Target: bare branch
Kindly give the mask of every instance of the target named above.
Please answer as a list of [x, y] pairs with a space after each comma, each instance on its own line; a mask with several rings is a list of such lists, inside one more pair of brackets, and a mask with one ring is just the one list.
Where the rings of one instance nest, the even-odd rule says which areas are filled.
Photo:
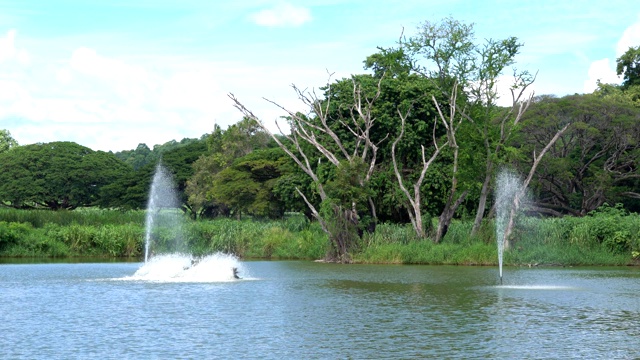
[[326, 194], [320, 183], [318, 177], [313, 170], [295, 135], [291, 136], [284, 136], [292, 142], [303, 158], [304, 162], [286, 146], [281, 142], [279, 138], [268, 129], [264, 123], [249, 110], [231, 93], [227, 95], [233, 102], [235, 107], [243, 113], [243, 115], [254, 120], [278, 145], [305, 173], [311, 177], [313, 181], [319, 184], [318, 188], [321, 199], [326, 199]]
[[396, 147], [404, 134], [406, 119], [410, 113], [410, 108], [404, 115], [399, 109], [397, 110], [401, 120], [401, 131], [392, 145], [392, 160], [394, 168], [394, 172], [398, 181], [398, 185], [406, 197], [412, 209], [407, 209], [414, 229], [419, 237], [425, 237], [424, 227], [422, 223], [421, 208], [421, 199], [420, 188], [429, 167], [436, 158], [441, 150], [442, 146], [446, 145], [448, 141], [441, 146], [438, 146], [435, 136], [436, 121], [434, 121], [433, 136], [435, 151], [427, 162], [426, 158], [424, 146], [421, 146], [421, 151], [423, 166], [419, 178], [413, 185], [413, 196], [408, 190], [405, 185], [398, 167], [395, 152]]
[[532, 166], [526, 179], [514, 196], [508, 219], [507, 225], [504, 234], [505, 248], [509, 248], [509, 238], [514, 226], [516, 214], [521, 204], [521, 200], [525, 195], [529, 184], [535, 172], [537, 167], [545, 154], [564, 132], [569, 128], [570, 124], [568, 124], [558, 131], [537, 157], [534, 151], [534, 161]]
[[298, 187], [295, 188], [297, 192], [303, 199], [303, 200], [307, 205], [311, 211], [313, 216], [318, 220], [321, 225], [322, 229], [328, 234], [330, 234], [330, 232], [327, 226], [325, 221], [321, 216], [314, 206], [310, 203], [305, 195], [300, 191]]

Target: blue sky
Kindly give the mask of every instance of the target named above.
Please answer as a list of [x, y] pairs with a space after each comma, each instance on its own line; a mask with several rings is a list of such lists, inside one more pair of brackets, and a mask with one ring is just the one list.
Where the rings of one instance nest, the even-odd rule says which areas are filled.
[[477, 39], [517, 37], [524, 45], [515, 67], [539, 73], [533, 88], [537, 94], [563, 95], [593, 91], [597, 78], [607, 82], [620, 82], [615, 73], [615, 59], [629, 47], [640, 45], [640, 6], [629, 0], [589, 1], [494, 1], [351, 1], [329, 0], [306, 1], [124, 0], [0, 0], [0, 129], [7, 129], [20, 144], [56, 141], [73, 141], [96, 150], [118, 151], [135, 148], [141, 142], [150, 146], [210, 132], [216, 123], [225, 128], [241, 119], [226, 95], [231, 92], [268, 123], [282, 114], [277, 108], [263, 100], [264, 96], [292, 109], [302, 109], [289, 85], [293, 83], [302, 88], [318, 88], [327, 82], [327, 70], [339, 78], [363, 72], [362, 61], [381, 47], [393, 47], [404, 28], [405, 35], [412, 35], [419, 24], [425, 20], [436, 21], [449, 16], [466, 23], [473, 23]]

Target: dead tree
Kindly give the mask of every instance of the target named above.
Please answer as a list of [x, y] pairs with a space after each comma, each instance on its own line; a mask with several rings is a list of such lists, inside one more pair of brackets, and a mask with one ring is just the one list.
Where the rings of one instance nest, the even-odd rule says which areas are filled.
[[416, 234], [420, 238], [424, 238], [428, 235], [425, 232], [424, 225], [422, 221], [421, 200], [421, 193], [420, 189], [427, 171], [430, 166], [437, 157], [441, 150], [449, 141], [445, 141], [443, 145], [438, 145], [435, 134], [437, 121], [434, 119], [433, 134], [432, 136], [435, 149], [429, 160], [426, 160], [424, 145], [421, 145], [422, 167], [419, 177], [413, 185], [413, 194], [407, 189], [398, 166], [395, 153], [395, 149], [404, 134], [406, 118], [410, 115], [410, 109], [404, 114], [398, 109], [398, 113], [401, 120], [401, 132], [392, 144], [392, 160], [394, 168], [394, 172], [397, 178], [399, 187], [407, 199], [408, 203], [407, 209], [411, 222]]
[[435, 97], [431, 96], [440, 117], [446, 129], [448, 141], [448, 146], [453, 150], [453, 163], [451, 179], [451, 186], [445, 206], [439, 218], [438, 225], [434, 239], [434, 242], [438, 243], [443, 239], [447, 232], [450, 224], [457, 209], [465, 199], [468, 193], [466, 190], [457, 197], [457, 182], [459, 147], [456, 138], [456, 133], [462, 121], [463, 117], [456, 117], [457, 110], [457, 99], [458, 83], [456, 82], [453, 87], [449, 100], [449, 114], [448, 118], [445, 117]]
[[560, 129], [537, 156], [534, 149], [533, 156], [533, 163], [527, 177], [520, 188], [516, 192], [512, 201], [505, 231], [503, 236], [504, 246], [505, 249], [510, 248], [510, 237], [515, 223], [515, 219], [517, 212], [521, 206], [521, 202], [525, 195], [529, 184], [540, 162], [546, 153], [570, 126], [570, 124], [566, 124], [562, 129]]
[[[276, 122], [281, 135], [291, 143], [293, 150], [285, 144], [254, 114], [248, 109], [232, 94], [228, 94], [236, 108], [242, 112], [244, 116], [255, 120], [264, 131], [269, 134], [279, 146], [312, 180], [322, 201], [328, 200], [328, 196], [318, 175], [302, 145], [303, 141], [313, 146], [330, 163], [337, 167], [344, 161], [352, 165], [357, 160], [367, 165], [366, 172], [359, 177], [359, 186], [365, 186], [370, 179], [375, 168], [378, 146], [386, 137], [376, 144], [371, 140], [371, 130], [376, 122], [372, 114], [373, 105], [380, 96], [382, 77], [378, 82], [374, 96], [368, 97], [363, 93], [362, 86], [353, 78], [353, 103], [348, 108], [349, 118], [334, 119], [330, 116], [331, 96], [330, 78], [327, 84], [325, 98], [321, 99], [315, 92], [300, 89], [294, 85], [292, 86], [299, 99], [308, 109], [307, 114], [291, 111], [271, 100], [263, 98], [288, 114], [290, 133], [285, 133]], [[301, 196], [314, 216], [328, 235], [335, 254], [328, 254], [328, 260], [344, 262], [349, 262], [348, 245], [344, 240], [344, 234], [338, 234], [331, 230], [328, 223], [300, 189], [296, 188], [297, 193]], [[334, 217], [344, 217], [345, 221], [357, 224], [359, 217], [354, 203], [348, 207], [334, 210]], [[332, 128], [337, 122], [352, 135], [352, 145], [347, 146]], [[368, 204], [373, 220], [377, 219], [374, 201], [369, 197]]]

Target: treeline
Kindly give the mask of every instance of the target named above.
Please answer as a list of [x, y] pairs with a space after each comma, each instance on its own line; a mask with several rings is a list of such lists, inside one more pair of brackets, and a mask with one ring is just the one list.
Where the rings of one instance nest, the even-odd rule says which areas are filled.
[[[601, 84], [594, 93], [561, 97], [549, 96], [526, 97], [527, 92], [536, 77], [526, 71], [515, 72], [515, 59], [522, 46], [514, 37], [476, 42], [472, 26], [450, 19], [420, 24], [413, 36], [402, 38], [394, 48], [383, 49], [364, 60], [364, 67], [369, 73], [329, 81], [316, 92], [293, 88], [293, 92], [308, 109], [304, 112], [286, 111], [279, 125], [285, 132], [276, 135], [233, 94], [229, 95], [243, 119], [225, 130], [217, 126], [199, 139], [185, 139], [149, 149], [144, 143], [134, 150], [115, 153], [96, 152], [73, 143], [63, 142], [17, 146], [4, 131], [5, 146], [0, 146], [0, 200], [4, 206], [19, 208], [71, 209], [89, 206], [123, 209], [144, 209], [154, 166], [160, 160], [174, 174], [185, 212], [193, 218], [237, 217], [280, 218], [287, 212], [300, 212], [317, 221], [329, 238], [328, 259], [350, 262], [350, 253], [366, 234], [373, 234], [380, 223], [410, 223], [417, 238], [429, 238], [437, 243], [444, 239], [454, 219], [464, 219], [472, 223], [468, 236], [474, 237], [495, 211], [496, 175], [505, 168], [522, 175], [522, 193], [530, 192], [528, 205], [520, 208], [532, 215], [559, 217], [567, 215], [584, 216], [606, 204], [619, 204], [626, 212], [640, 212], [640, 74], [636, 73], [640, 62], [640, 47], [632, 48], [618, 60], [618, 70], [625, 80], [621, 86]], [[500, 85], [513, 91], [510, 106], [499, 105], [498, 82], [509, 71], [514, 72], [514, 83]], [[430, 228], [431, 218], [437, 218], [436, 226]]]

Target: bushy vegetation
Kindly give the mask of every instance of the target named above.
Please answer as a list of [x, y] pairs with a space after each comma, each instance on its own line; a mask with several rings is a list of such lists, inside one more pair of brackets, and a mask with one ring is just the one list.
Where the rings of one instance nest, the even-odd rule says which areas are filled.
[[[96, 257], [141, 259], [144, 255], [144, 211], [122, 211], [91, 210], [56, 212], [28, 210], [0, 209], [0, 257]], [[511, 249], [505, 252], [505, 265], [561, 265], [565, 266], [594, 265], [627, 265], [640, 263], [640, 215], [626, 212], [622, 207], [604, 206], [584, 217], [542, 218], [524, 217], [518, 218]], [[183, 240], [189, 252], [197, 256], [220, 252], [231, 253], [244, 258], [281, 259], [321, 259], [329, 249], [326, 235], [317, 223], [308, 221], [305, 216], [293, 213], [280, 220], [263, 220], [247, 219], [240, 221], [227, 218], [194, 221], [186, 218], [183, 230]], [[494, 265], [498, 262], [493, 221], [486, 221], [474, 237], [468, 236], [472, 221], [453, 221], [445, 238], [438, 244], [417, 237], [410, 224], [380, 224], [374, 233], [365, 233], [353, 252], [353, 261], [361, 263], [486, 265]], [[157, 247], [160, 252], [163, 245], [169, 248], [174, 236], [169, 230], [158, 234]]]
[[[628, 213], [620, 207], [604, 206], [584, 217], [545, 218], [521, 217], [516, 228], [512, 248], [506, 251], [504, 259], [506, 265], [524, 265], [528, 266], [547, 265], [577, 266], [584, 265], [621, 265], [640, 264], [640, 215]], [[486, 221], [476, 236], [469, 237], [469, 231], [472, 225], [471, 221], [454, 221], [445, 239], [439, 244], [418, 239], [409, 226], [402, 226], [386, 224], [379, 226], [379, 231], [365, 238], [366, 243], [361, 252], [353, 258], [358, 262], [412, 264], [490, 265], [497, 264], [496, 238], [493, 221]]]
[[96, 226], [101, 225], [144, 224], [145, 218], [145, 210], [118, 211], [92, 208], [88, 209], [83, 208], [70, 211], [25, 210], [18, 210], [0, 207], [0, 221], [22, 223], [30, 223], [33, 227], [40, 228], [48, 224], [67, 225], [75, 224]]
[[[144, 254], [144, 211], [120, 211], [94, 210], [57, 212], [30, 210], [0, 209], [0, 257], [74, 257], [85, 256], [142, 258]], [[182, 233], [182, 240], [187, 250], [195, 255], [201, 255], [219, 252], [232, 253], [241, 257], [254, 258], [297, 259], [315, 259], [323, 257], [326, 250], [326, 236], [317, 224], [312, 224], [302, 215], [294, 214], [277, 221], [273, 220], [266, 221], [252, 220], [239, 221], [225, 218], [213, 220], [194, 221], [186, 218]], [[176, 234], [170, 230], [164, 230], [155, 234], [155, 247], [158, 252], [171, 251]]]

